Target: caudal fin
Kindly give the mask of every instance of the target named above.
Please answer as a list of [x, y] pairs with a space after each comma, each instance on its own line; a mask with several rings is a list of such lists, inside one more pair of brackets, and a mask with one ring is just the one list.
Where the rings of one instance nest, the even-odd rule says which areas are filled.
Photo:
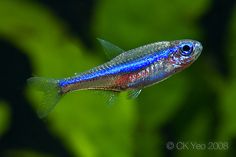
[[39, 77], [31, 77], [33, 78], [29, 78], [27, 81], [29, 85], [35, 87], [39, 90], [45, 93], [44, 94], [44, 95], [42, 103], [39, 105], [38, 106], [37, 112], [39, 117], [42, 118], [48, 115], [53, 109], [62, 96], [60, 87], [58, 85], [58, 80], [54, 79], [43, 78]]

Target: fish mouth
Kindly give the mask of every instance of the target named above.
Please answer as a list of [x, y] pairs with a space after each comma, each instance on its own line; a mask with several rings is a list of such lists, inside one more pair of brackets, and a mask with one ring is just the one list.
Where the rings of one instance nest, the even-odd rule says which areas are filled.
[[197, 59], [200, 55], [203, 49], [203, 47], [201, 43], [200, 42], [196, 42], [195, 45], [195, 50], [194, 59]]

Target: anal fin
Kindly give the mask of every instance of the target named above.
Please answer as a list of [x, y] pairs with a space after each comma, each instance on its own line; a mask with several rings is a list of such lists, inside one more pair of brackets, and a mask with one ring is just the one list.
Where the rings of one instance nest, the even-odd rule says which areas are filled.
[[128, 91], [128, 98], [133, 99], [137, 98], [141, 92], [143, 90], [141, 89], [134, 89], [136, 90], [132, 90]]
[[109, 106], [111, 106], [116, 103], [117, 100], [120, 93], [120, 92], [111, 91], [107, 90], [107, 91], [96, 90], [96, 93], [100, 94], [102, 96], [106, 99], [106, 104]]

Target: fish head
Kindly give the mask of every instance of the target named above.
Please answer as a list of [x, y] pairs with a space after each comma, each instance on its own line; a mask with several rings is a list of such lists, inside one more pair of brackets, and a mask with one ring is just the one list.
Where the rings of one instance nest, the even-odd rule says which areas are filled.
[[187, 67], [193, 63], [200, 55], [202, 51], [203, 48], [200, 42], [193, 40], [185, 39], [187, 40], [179, 40], [171, 42], [171, 46], [174, 50], [169, 59], [170, 63], [172, 63], [175, 67], [182, 68], [180, 69]]

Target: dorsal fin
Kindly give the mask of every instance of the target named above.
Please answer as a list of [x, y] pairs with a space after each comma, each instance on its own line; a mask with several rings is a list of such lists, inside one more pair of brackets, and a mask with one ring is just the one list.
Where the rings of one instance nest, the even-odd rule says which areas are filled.
[[96, 39], [99, 41], [103, 48], [105, 52], [107, 57], [110, 59], [114, 58], [115, 57], [124, 52], [125, 52], [124, 50], [113, 44], [105, 40], [98, 38]]

